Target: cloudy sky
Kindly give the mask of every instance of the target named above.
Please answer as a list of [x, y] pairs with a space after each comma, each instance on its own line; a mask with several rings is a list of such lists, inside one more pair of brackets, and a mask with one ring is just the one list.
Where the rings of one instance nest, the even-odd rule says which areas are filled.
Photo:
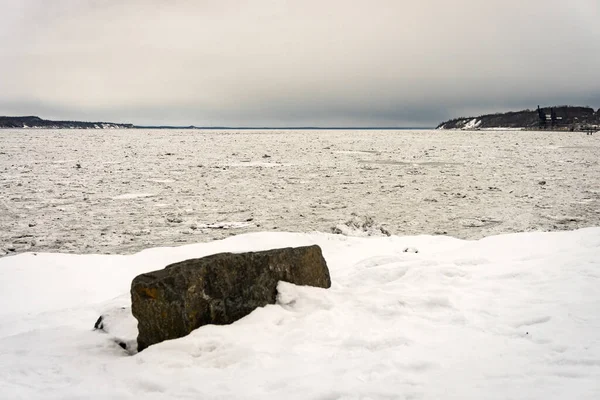
[[245, 126], [433, 126], [445, 118], [557, 104], [600, 106], [600, 0], [394, 0], [0, 0], [0, 115], [36, 115], [52, 119], [102, 120], [146, 124], [179, 124]]

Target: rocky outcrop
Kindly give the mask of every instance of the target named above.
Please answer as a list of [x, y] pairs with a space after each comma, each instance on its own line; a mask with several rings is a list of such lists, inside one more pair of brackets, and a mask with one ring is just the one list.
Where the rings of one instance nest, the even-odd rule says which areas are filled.
[[277, 249], [259, 252], [239, 253], [221, 253], [202, 258], [189, 260], [170, 265], [164, 269], [140, 275], [133, 280], [131, 290], [133, 316], [138, 320], [138, 351], [142, 350], [153, 344], [166, 340], [185, 336], [195, 329], [207, 324], [229, 324], [249, 314], [256, 308], [275, 303], [277, 294], [276, 286], [280, 280], [295, 284], [329, 288], [331, 284], [329, 272], [319, 246]]

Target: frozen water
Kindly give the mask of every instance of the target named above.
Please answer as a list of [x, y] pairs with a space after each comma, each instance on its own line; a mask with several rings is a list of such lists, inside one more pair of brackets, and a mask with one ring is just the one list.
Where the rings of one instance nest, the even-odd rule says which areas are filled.
[[246, 232], [279, 230], [300, 232], [327, 231], [354, 217], [369, 217], [391, 234], [443, 234], [470, 239], [506, 232], [564, 230], [600, 225], [599, 137], [566, 132], [462, 131], [337, 131], [49, 130], [0, 130], [0, 254], [30, 251], [93, 253], [130, 253], [144, 248], [200, 242]]

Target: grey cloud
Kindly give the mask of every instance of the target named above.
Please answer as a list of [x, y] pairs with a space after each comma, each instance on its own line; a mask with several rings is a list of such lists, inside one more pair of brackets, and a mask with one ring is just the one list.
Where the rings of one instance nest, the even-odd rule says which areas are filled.
[[0, 114], [35, 114], [55, 118], [116, 120], [144, 123], [215, 125], [432, 125], [448, 117], [559, 103], [599, 105], [600, 81], [596, 78], [600, 63], [600, 6], [597, 0], [558, 1], [474, 0], [404, 2], [398, 1], [296, 1], [274, 0], [236, 1], [154, 1], [0, 0], [0, 40], [4, 44], [0, 57]]

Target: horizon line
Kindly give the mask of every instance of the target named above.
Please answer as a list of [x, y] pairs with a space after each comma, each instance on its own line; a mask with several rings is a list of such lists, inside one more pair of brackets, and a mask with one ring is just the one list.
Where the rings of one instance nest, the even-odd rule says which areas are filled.
[[[35, 118], [45, 122], [64, 123], [102, 124], [123, 125], [130, 127], [127, 129], [200, 129], [213, 130], [220, 129], [233, 130], [237, 129], [242, 130], [251, 130], [255, 129], [270, 130], [282, 129], [291, 130], [383, 130], [399, 130], [420, 129], [427, 130], [436, 128], [433, 126], [313, 126], [309, 125], [293, 126], [234, 126], [218, 125], [208, 126], [186, 125], [140, 125], [128, 122], [87, 121], [63, 119], [56, 120], [43, 118], [36, 115], [26, 115], [16, 116], [0, 115], [0, 118], [13, 118], [18, 119]], [[6, 128], [9, 129], [28, 129], [31, 127], [23, 128]], [[32, 128], [35, 129], [44, 129], [44, 127]]]
[[[424, 130], [435, 129], [435, 126], [315, 126], [311, 125], [289, 126], [238, 126], [216, 125], [207, 126], [187, 125], [140, 125], [128, 122], [89, 121], [62, 119], [52, 120], [54, 119], [47, 119], [34, 115], [10, 116], [4, 115], [0, 115], [0, 119], [7, 118], [21, 119], [34, 118], [44, 122], [55, 123], [97, 124], [106, 124], [127, 126], [127, 129], [196, 129], [215, 130], [219, 129], [228, 130], [275, 130], [279, 129], [292, 130], [401, 130], [420, 129]], [[0, 129], [45, 129], [45, 127], [14, 127], [10, 128], [0, 127]]]
[[257, 129], [268, 130], [275, 130], [279, 129], [292, 130], [346, 130], [350, 129], [357, 130], [397, 130], [420, 129], [435, 129], [435, 127], [429, 126], [361, 126], [282, 126], [197, 126], [193, 125], [185, 126], [155, 125], [133, 125], [133, 129], [203, 129], [212, 130], [221, 129], [232, 130], [236, 129], [243, 130], [253, 130]]

